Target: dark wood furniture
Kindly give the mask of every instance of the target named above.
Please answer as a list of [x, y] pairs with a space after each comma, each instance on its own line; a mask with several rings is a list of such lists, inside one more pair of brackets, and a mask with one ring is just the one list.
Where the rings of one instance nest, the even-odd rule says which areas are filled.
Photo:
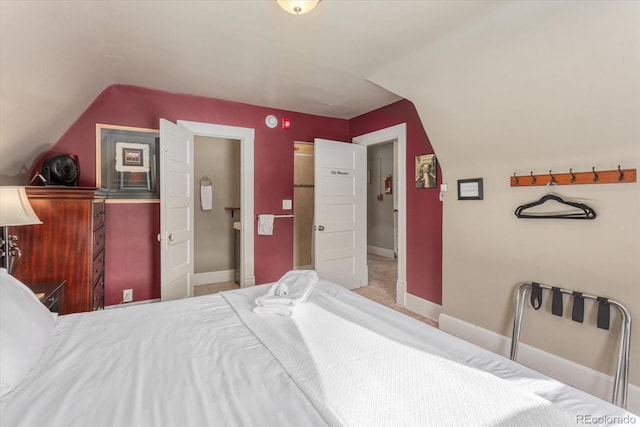
[[52, 312], [60, 312], [60, 303], [64, 285], [66, 284], [66, 280], [57, 281], [44, 282], [27, 285], [36, 295], [45, 306]]
[[10, 234], [18, 236], [18, 245], [22, 251], [22, 257], [14, 272], [14, 276], [24, 283], [36, 283], [52, 281], [67, 280], [60, 306], [60, 314], [88, 311], [104, 308], [105, 222], [105, 205], [106, 191], [94, 188], [47, 186], [25, 188], [31, 204], [43, 224], [17, 227], [10, 227]]

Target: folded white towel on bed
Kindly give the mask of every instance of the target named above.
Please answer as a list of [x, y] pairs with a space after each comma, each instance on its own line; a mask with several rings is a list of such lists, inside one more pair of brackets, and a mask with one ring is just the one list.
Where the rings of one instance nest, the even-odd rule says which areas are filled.
[[270, 305], [258, 306], [254, 307], [252, 311], [259, 314], [278, 314], [284, 316], [291, 316], [293, 312], [293, 306], [288, 306], [276, 304], [268, 304]]
[[[274, 313], [281, 314], [287, 310], [291, 311], [295, 305], [306, 302], [318, 281], [318, 277], [316, 272], [312, 270], [291, 270], [284, 275], [274, 284], [269, 288], [266, 294], [255, 299], [256, 306], [253, 311], [257, 313]], [[269, 308], [265, 311], [263, 308]]]

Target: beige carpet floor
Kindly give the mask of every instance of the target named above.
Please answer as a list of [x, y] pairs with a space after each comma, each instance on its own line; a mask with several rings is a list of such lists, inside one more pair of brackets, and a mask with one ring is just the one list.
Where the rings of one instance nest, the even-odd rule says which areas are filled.
[[435, 321], [396, 304], [397, 259], [383, 257], [378, 255], [368, 254], [368, 261], [369, 281], [368, 286], [360, 288], [354, 290], [354, 292], [407, 315], [435, 327], [439, 324]]

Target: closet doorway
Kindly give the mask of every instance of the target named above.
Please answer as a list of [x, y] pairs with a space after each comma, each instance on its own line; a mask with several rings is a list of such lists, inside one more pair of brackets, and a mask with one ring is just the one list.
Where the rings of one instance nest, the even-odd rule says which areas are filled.
[[313, 240], [314, 188], [314, 147], [313, 143], [305, 142], [294, 142], [294, 194], [293, 201], [294, 223], [293, 265], [295, 269], [313, 269]]

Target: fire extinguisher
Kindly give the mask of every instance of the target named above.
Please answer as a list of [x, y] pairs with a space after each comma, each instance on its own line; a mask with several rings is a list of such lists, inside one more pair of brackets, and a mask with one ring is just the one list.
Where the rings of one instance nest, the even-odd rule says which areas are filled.
[[393, 188], [392, 181], [392, 176], [393, 175], [389, 174], [385, 176], [384, 181], [384, 194], [388, 195], [392, 194], [392, 186]]

